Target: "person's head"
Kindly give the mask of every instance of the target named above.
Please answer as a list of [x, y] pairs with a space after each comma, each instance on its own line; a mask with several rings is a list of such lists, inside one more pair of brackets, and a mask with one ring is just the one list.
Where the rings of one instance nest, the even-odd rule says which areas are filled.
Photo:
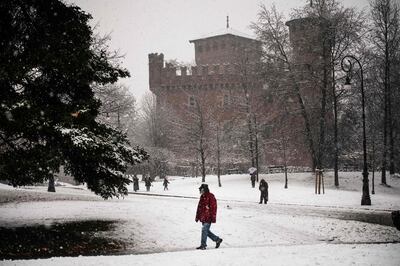
[[209, 191], [208, 185], [206, 184], [202, 184], [199, 188], [200, 194], [208, 193]]

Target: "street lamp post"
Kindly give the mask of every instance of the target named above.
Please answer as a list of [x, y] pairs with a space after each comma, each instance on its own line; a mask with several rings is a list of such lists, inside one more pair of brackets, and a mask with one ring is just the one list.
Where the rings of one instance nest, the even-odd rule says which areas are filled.
[[[364, 92], [363, 75], [363, 71], [362, 66], [358, 59], [351, 55], [347, 55], [342, 58], [341, 63], [341, 69], [347, 73], [345, 86], [350, 86], [350, 81], [351, 73], [353, 65], [352, 61], [357, 63], [359, 67], [360, 71], [361, 85], [361, 93], [362, 115], [362, 123], [363, 131], [362, 135], [363, 139], [362, 138], [363, 146], [363, 173], [362, 171], [363, 178], [362, 197], [361, 201], [361, 205], [371, 205], [371, 201], [369, 191], [368, 169], [367, 162], [366, 136], [366, 128], [365, 124], [366, 120], [365, 115], [365, 97]], [[345, 60], [348, 62], [347, 66], [344, 65]]]

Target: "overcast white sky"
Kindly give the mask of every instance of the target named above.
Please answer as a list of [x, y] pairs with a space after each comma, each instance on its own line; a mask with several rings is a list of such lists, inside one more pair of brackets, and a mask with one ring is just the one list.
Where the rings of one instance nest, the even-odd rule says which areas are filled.
[[[111, 33], [110, 47], [114, 50], [118, 50], [125, 55], [122, 65], [130, 71], [132, 77], [121, 81], [128, 86], [139, 102], [148, 89], [148, 54], [153, 52], [164, 53], [165, 59], [178, 59], [179, 61], [190, 62], [194, 61], [194, 47], [188, 41], [226, 28], [226, 16], [229, 15], [231, 28], [247, 34], [253, 35], [249, 27], [250, 23], [256, 21], [260, 3], [270, 6], [274, 1], [278, 10], [288, 14], [292, 8], [298, 8], [310, 2], [308, 0], [200, 0], [66, 0], [66, 2], [75, 4], [93, 16], [92, 25], [98, 24], [97, 30], [103, 34]], [[342, 0], [345, 6], [354, 6], [361, 9], [368, 6], [368, 0]]]

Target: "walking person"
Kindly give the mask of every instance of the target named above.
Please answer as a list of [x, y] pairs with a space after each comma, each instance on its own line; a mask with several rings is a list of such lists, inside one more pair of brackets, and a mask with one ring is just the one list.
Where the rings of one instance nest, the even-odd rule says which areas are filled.
[[150, 177], [146, 177], [145, 180], [146, 191], [150, 191], [151, 184], [151, 180]]
[[263, 179], [261, 179], [259, 187], [260, 193], [260, 200], [259, 204], [262, 204], [263, 200], [265, 205], [266, 203], [267, 205], [268, 197], [268, 183]]
[[133, 179], [133, 188], [135, 192], [139, 190], [139, 180], [136, 174], [134, 174]]
[[164, 187], [164, 191], [167, 190], [168, 190], [168, 184], [170, 183], [167, 178], [168, 177], [164, 177], [163, 185]]
[[205, 250], [207, 246], [206, 242], [208, 237], [216, 243], [215, 249], [219, 247], [223, 240], [219, 237], [210, 231], [211, 224], [216, 222], [217, 206], [217, 202], [215, 196], [210, 192], [207, 184], [202, 184], [199, 188], [200, 194], [201, 194], [197, 209], [195, 221], [198, 222], [199, 220], [202, 224], [201, 241], [201, 245], [196, 249]]
[[256, 174], [256, 172], [254, 172], [250, 174], [250, 176], [252, 188], [255, 188]]

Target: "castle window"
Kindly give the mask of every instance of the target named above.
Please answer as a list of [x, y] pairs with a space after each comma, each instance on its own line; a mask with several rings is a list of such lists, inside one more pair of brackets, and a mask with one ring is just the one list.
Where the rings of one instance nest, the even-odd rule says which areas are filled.
[[229, 105], [230, 101], [229, 100], [229, 95], [224, 95], [223, 105], [225, 106]]
[[208, 43], [206, 46], [206, 50], [207, 52], [210, 51], [210, 45]]
[[270, 138], [273, 132], [273, 127], [274, 126], [265, 124], [263, 125], [262, 126], [262, 132], [261, 132], [264, 138]]
[[198, 52], [201, 52], [199, 53], [203, 52], [203, 48], [200, 44], [198, 47]]
[[195, 101], [195, 97], [192, 95], [190, 95], [189, 98], [189, 105], [190, 107], [194, 107], [196, 102]]
[[265, 102], [270, 104], [273, 103], [273, 97], [269, 92], [267, 95], [266, 93], [264, 100], [265, 98]]

